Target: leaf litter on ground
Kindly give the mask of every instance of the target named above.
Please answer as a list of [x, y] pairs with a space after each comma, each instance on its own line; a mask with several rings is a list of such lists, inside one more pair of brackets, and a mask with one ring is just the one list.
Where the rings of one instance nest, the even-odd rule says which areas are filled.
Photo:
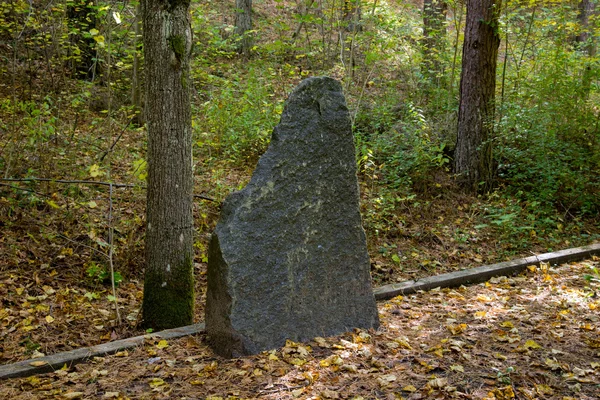
[[[598, 266], [598, 260], [555, 266], [532, 267], [519, 276], [494, 278], [482, 284], [434, 290], [398, 297], [379, 304], [382, 325], [379, 331], [355, 331], [329, 338], [318, 338], [306, 343], [287, 342], [284, 347], [250, 357], [228, 360], [215, 356], [207, 345], [205, 335], [197, 335], [169, 341], [147, 341], [144, 345], [122, 354], [95, 358], [88, 363], [43, 375], [5, 381], [0, 389], [0, 398], [79, 398], [156, 399], [179, 398], [234, 399], [248, 398], [289, 399], [597, 399], [600, 391], [600, 323], [598, 313], [600, 306], [600, 284], [583, 278], [590, 265]], [[13, 315], [3, 313], [2, 322]]]

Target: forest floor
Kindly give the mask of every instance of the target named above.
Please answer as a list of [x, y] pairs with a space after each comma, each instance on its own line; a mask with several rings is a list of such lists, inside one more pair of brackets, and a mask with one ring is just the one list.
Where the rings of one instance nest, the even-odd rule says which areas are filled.
[[[513, 399], [597, 399], [600, 392], [600, 281], [583, 279], [593, 266], [600, 267], [600, 260], [593, 260], [556, 266], [531, 267], [519, 276], [494, 278], [486, 283], [453, 289], [437, 289], [379, 303], [380, 331], [356, 331], [329, 338], [317, 338], [307, 343], [287, 343], [285, 347], [255, 356], [229, 360], [218, 357], [207, 346], [204, 334], [169, 341], [148, 339], [143, 346], [44, 375], [4, 381], [0, 387], [0, 398], [23, 399], [53, 398], [74, 399], [96, 398], [135, 399], [197, 398], [218, 399], [258, 398], [271, 399]], [[18, 308], [6, 308], [0, 316], [5, 355], [13, 350], [14, 331], [18, 331], [22, 346], [31, 345], [33, 335], [46, 344], [33, 352], [55, 352], [74, 345], [108, 340], [119, 335], [117, 329], [102, 337], [111, 315], [110, 304], [100, 305], [101, 299], [90, 299], [79, 289], [52, 278], [46, 269], [32, 277], [2, 272], [2, 297], [10, 299]], [[139, 284], [132, 282], [120, 289], [128, 294], [121, 296], [125, 313], [137, 309], [141, 291]]]

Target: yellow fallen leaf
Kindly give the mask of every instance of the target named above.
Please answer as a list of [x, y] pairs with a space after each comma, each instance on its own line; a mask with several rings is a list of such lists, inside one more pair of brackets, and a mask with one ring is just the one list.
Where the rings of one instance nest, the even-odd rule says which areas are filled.
[[526, 349], [539, 349], [543, 347], [541, 346], [534, 341], [532, 340], [527, 340], [523, 347]]
[[409, 392], [416, 392], [417, 390], [418, 389], [414, 386], [412, 385], [408, 385], [404, 387], [403, 386], [402, 391]]
[[52, 323], [55, 319], [51, 316], [49, 315], [45, 317], [45, 319], [47, 323]]
[[125, 351], [120, 351], [116, 353], [115, 354], [116, 357], [127, 357], [129, 355], [127, 350], [123, 350]]
[[413, 350], [410, 344], [409, 343], [409, 339], [406, 337], [399, 337], [394, 339], [394, 342], [398, 343], [401, 346], [409, 350]]
[[464, 367], [460, 365], [451, 365], [450, 368], [452, 371], [463, 372], [464, 372]]
[[485, 317], [487, 313], [486, 311], [479, 311], [474, 313], [474, 317], [477, 319], [481, 319]]
[[161, 349], [163, 349], [169, 347], [169, 345], [167, 341], [163, 339], [164, 340], [160, 340], [158, 344], [157, 343], [156, 348]]
[[561, 364], [555, 359], [551, 359], [547, 358], [544, 363], [554, 371], [555, 370], [562, 369]]
[[153, 388], [159, 387], [160, 386], [165, 385], [165, 381], [163, 379], [159, 378], [153, 378], [149, 380], [149, 385]]
[[593, 326], [589, 323], [586, 323], [582, 325], [581, 324], [579, 328], [582, 330], [591, 331], [595, 330], [595, 327]]
[[506, 322], [501, 323], [501, 326], [507, 328], [514, 328], [514, 324], [513, 323], [509, 321], [504, 321]]
[[18, 287], [20, 288], [16, 288], [15, 291], [17, 294], [18, 295], [22, 295], [24, 291], [25, 288], [23, 287]]
[[45, 361], [33, 361], [28, 364], [34, 367], [39, 367], [49, 364]]
[[307, 363], [307, 361], [303, 359], [299, 358], [291, 358], [293, 359], [289, 360], [289, 363], [293, 365], [301, 366]]
[[447, 329], [454, 335], [457, 335], [466, 331], [467, 327], [467, 324], [462, 323], [457, 325], [453, 324], [447, 325]]
[[554, 394], [554, 390], [549, 386], [544, 384], [535, 384], [536, 391], [541, 395], [550, 395]]
[[268, 358], [270, 359], [268, 360], [275, 361], [279, 360], [279, 359], [275, 354], [271, 353], [270, 353]]
[[493, 299], [488, 296], [481, 294], [479, 294], [476, 299], [479, 301], [484, 302], [488, 302], [493, 301], [491, 300]]

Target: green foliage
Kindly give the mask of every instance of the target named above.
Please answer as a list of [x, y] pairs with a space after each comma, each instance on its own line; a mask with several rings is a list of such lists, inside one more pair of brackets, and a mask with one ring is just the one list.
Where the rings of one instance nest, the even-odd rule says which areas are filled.
[[226, 79], [213, 75], [209, 76], [210, 89], [207, 94], [209, 99], [195, 108], [195, 112], [200, 118], [194, 121], [195, 142], [204, 156], [210, 158], [214, 153], [238, 163], [256, 160], [266, 149], [273, 128], [278, 121], [283, 108], [283, 101], [273, 98], [273, 87], [271, 74], [261, 75], [262, 71], [252, 66], [248, 66], [248, 70], [242, 76], [234, 73]]
[[587, 274], [582, 277], [587, 281], [591, 283], [591, 282], [600, 283], [600, 270], [596, 266], [587, 264], [590, 269], [592, 273], [588, 274]]
[[[102, 284], [106, 285], [111, 283], [111, 276], [110, 271], [92, 261], [86, 270], [86, 274], [91, 281], [96, 284]], [[118, 286], [123, 280], [122, 275], [117, 271], [115, 271], [114, 276], [115, 285]]]
[[[544, 8], [542, 15], [537, 16], [533, 8], [529, 16], [521, 10], [516, 10], [505, 23], [510, 34], [519, 34], [508, 55], [520, 61], [514, 68], [508, 68], [506, 72], [505, 96], [501, 104], [501, 118], [497, 126], [498, 135], [496, 157], [499, 165], [498, 178], [510, 193], [525, 202], [534, 202], [549, 215], [557, 208], [569, 216], [585, 215], [594, 216], [600, 211], [600, 155], [598, 123], [598, 113], [594, 105], [598, 94], [595, 86], [587, 90], [583, 81], [586, 71], [591, 71], [597, 80], [598, 59], [587, 55], [568, 43], [577, 32], [577, 25], [566, 21], [574, 21], [573, 9], [566, 7], [553, 9]], [[536, 40], [535, 48], [529, 44]]]

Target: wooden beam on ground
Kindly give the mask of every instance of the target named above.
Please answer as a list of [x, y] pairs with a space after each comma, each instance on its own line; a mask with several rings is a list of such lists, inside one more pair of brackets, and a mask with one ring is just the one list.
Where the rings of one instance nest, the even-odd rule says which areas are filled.
[[173, 339], [203, 332], [205, 329], [205, 323], [191, 325], [162, 331], [145, 335], [110, 342], [90, 347], [77, 349], [52, 355], [0, 366], [0, 379], [20, 377], [25, 377], [37, 374], [55, 371], [61, 369], [65, 364], [69, 367], [87, 360], [94, 357], [101, 357], [144, 344], [144, 339]]
[[482, 282], [496, 276], [509, 276], [520, 272], [528, 266], [534, 265], [538, 266], [541, 263], [547, 263], [552, 265], [556, 265], [590, 258], [594, 255], [600, 254], [600, 243], [587, 246], [538, 255], [490, 265], [483, 266], [465, 270], [448, 273], [430, 277], [387, 285], [374, 289], [374, 293], [376, 300], [385, 300], [400, 295], [410, 294], [422, 290], [429, 290], [438, 287], [454, 287], [462, 285]]
[[[414, 281], [409, 281], [387, 285], [373, 289], [376, 300], [385, 300], [397, 296], [440, 287], [450, 287], [485, 281], [494, 276], [512, 275], [523, 270], [528, 266], [543, 263], [554, 265], [591, 258], [594, 255], [600, 255], [600, 243], [587, 246], [538, 255], [490, 265], [425, 278]], [[0, 366], [0, 379], [19, 377], [25, 377], [41, 373], [51, 372], [61, 368], [66, 364], [69, 367], [95, 357], [100, 357], [130, 348], [143, 345], [145, 338], [173, 339], [204, 332], [205, 323], [197, 324], [111, 342], [91, 347], [78, 349], [43, 357]]]

